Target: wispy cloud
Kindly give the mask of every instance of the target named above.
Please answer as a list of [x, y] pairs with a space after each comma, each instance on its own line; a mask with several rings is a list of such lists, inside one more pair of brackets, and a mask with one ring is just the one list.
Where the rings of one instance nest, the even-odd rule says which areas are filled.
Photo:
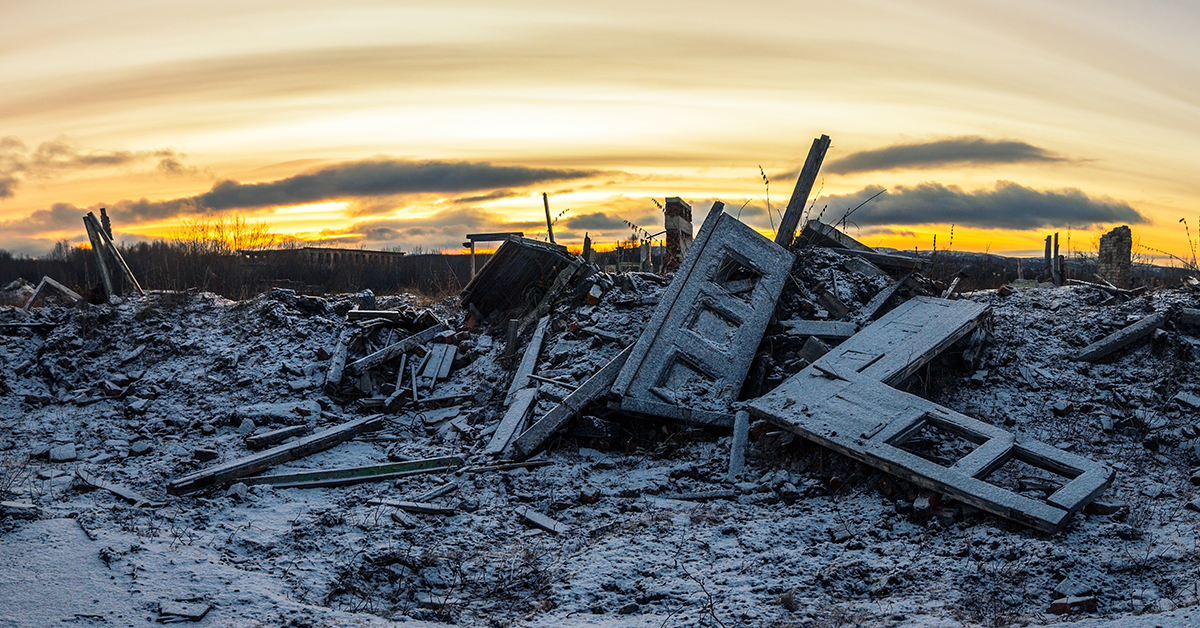
[[[991, 187], [967, 191], [957, 186], [926, 182], [911, 186], [896, 186], [863, 206], [852, 215], [851, 220], [860, 225], [893, 225], [954, 224], [983, 228], [1023, 230], [1072, 226], [1083, 229], [1113, 223], [1144, 224], [1150, 221], [1126, 202], [1106, 197], [1093, 198], [1076, 188], [1044, 191], [1001, 180]], [[883, 189], [879, 186], [868, 186], [854, 193], [827, 197], [822, 201], [832, 208], [854, 208]], [[831, 211], [830, 215], [836, 218], [841, 212]]]
[[0, 139], [0, 198], [11, 198], [24, 179], [48, 179], [79, 171], [106, 168], [118, 168], [156, 161], [158, 170], [165, 173], [181, 175], [195, 173], [196, 169], [186, 167], [180, 159], [182, 155], [171, 149], [161, 149], [136, 151], [124, 150], [97, 150], [85, 151], [65, 137], [40, 143], [32, 152], [19, 138], [9, 136]]
[[924, 169], [949, 166], [1061, 162], [1066, 159], [1042, 148], [1020, 141], [997, 140], [970, 136], [916, 143], [900, 144], [878, 149], [855, 152], [826, 164], [825, 171], [834, 174], [842, 174], [903, 169]]

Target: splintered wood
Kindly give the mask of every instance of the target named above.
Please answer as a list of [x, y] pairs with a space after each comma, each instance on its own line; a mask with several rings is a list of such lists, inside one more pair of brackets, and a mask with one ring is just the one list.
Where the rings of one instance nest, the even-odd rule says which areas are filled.
[[[1109, 467], [1031, 439], [1018, 438], [1003, 429], [957, 413], [929, 401], [891, 388], [976, 327], [986, 315], [986, 307], [973, 302], [920, 298], [905, 303], [782, 384], [771, 393], [750, 403], [749, 412], [852, 458], [987, 511], [1046, 532], [1059, 531], [1074, 513], [1101, 494], [1111, 483], [1115, 474]], [[1044, 500], [1033, 499], [988, 482], [988, 477], [1014, 460], [1065, 477], [1064, 485]], [[939, 430], [963, 439], [971, 450], [959, 459], [942, 464], [906, 449], [905, 444], [925, 430]]]

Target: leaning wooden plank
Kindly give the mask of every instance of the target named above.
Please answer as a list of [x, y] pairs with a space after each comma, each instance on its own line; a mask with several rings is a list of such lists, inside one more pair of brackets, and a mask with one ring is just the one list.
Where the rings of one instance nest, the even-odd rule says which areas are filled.
[[22, 309], [23, 312], [28, 312], [35, 301], [40, 295], [46, 286], [48, 277], [44, 277], [37, 285], [33, 293], [29, 298], [27, 302]]
[[314, 488], [342, 486], [365, 482], [383, 481], [416, 474], [446, 471], [460, 468], [464, 463], [460, 457], [440, 457], [421, 460], [325, 470], [320, 470], [262, 476], [245, 477], [241, 481], [248, 485], [267, 484], [280, 488]]
[[632, 345], [622, 351], [583, 383], [580, 387], [570, 394], [559, 404], [518, 437], [512, 444], [514, 455], [518, 460], [527, 458], [539, 449], [550, 437], [588, 405], [608, 393], [612, 385], [632, 350]]
[[112, 277], [104, 251], [104, 247], [103, 242], [98, 234], [101, 230], [98, 226], [94, 227], [93, 222], [88, 220], [89, 216], [84, 216], [83, 220], [96, 261], [99, 272], [107, 297], [120, 296], [115, 294], [115, 290]]
[[813, 141], [809, 153], [798, 177], [797, 182], [780, 222], [780, 227], [776, 235], [775, 242], [786, 248], [792, 245], [795, 232], [816, 179], [831, 141], [828, 135], [822, 135]]
[[140, 296], [145, 296], [145, 293], [113, 242], [91, 211], [87, 216], [92, 222], [93, 226], [96, 231], [98, 236], [106, 246], [109, 252], [115, 260], [118, 267], [130, 281]]
[[425, 514], [448, 516], [452, 516], [457, 513], [455, 508], [426, 503], [380, 499], [372, 499], [367, 502], [368, 505], [378, 505], [394, 507], [410, 513]]
[[550, 320], [550, 316], [543, 316], [539, 321], [513, 378], [505, 403], [509, 405], [513, 403], [517, 392], [529, 386], [529, 380], [528, 375], [535, 371], [538, 359]]
[[1095, 361], [1132, 344], [1150, 335], [1167, 320], [1167, 312], [1158, 312], [1143, 318], [1137, 322], [1107, 336], [1080, 350], [1072, 359], [1078, 361]]
[[139, 493], [127, 487], [102, 480], [81, 469], [76, 469], [75, 474], [81, 482], [90, 486], [108, 491], [134, 504], [140, 504], [149, 501]]
[[617, 409], [628, 412], [671, 419], [695, 425], [726, 428], [733, 428], [734, 418], [732, 413], [658, 402], [647, 399], [632, 397], [624, 397], [618, 403]]
[[495, 432], [491, 440], [483, 453], [487, 455], [498, 455], [503, 453], [508, 447], [511, 440], [515, 434], [520, 432], [537, 399], [538, 393], [537, 388], [525, 388], [518, 391]]
[[877, 293], [868, 303], [855, 313], [852, 319], [864, 324], [869, 323], [879, 317], [882, 312], [881, 311], [901, 287], [906, 284], [912, 276], [911, 272]]
[[347, 369], [356, 374], [380, 364], [409, 351], [417, 346], [429, 342], [440, 333], [449, 330], [445, 323], [439, 323], [381, 349], [348, 365]]
[[891, 269], [895, 271], [927, 271], [932, 268], [932, 264], [929, 260], [913, 257], [872, 252], [854, 251], [848, 251], [848, 254], [860, 257], [886, 270]]
[[814, 219], [808, 221], [804, 226], [801, 232], [800, 237], [803, 242], [810, 245], [842, 249], [861, 252], [872, 253], [876, 252], [873, 248], [864, 244], [833, 226]]
[[323, 451], [363, 433], [380, 429], [384, 426], [383, 416], [369, 416], [342, 424], [288, 444], [278, 446], [260, 453], [203, 470], [172, 481], [167, 486], [168, 494], [181, 495], [253, 475], [271, 467], [318, 452]]
[[527, 521], [539, 528], [559, 535], [567, 533], [569, 529], [566, 525], [530, 508], [524, 507], [518, 509], [518, 513]]
[[259, 449], [280, 443], [292, 437], [299, 437], [306, 433], [309, 428], [305, 425], [296, 425], [294, 426], [289, 426], [247, 437], [245, 442], [248, 447], [252, 449]]

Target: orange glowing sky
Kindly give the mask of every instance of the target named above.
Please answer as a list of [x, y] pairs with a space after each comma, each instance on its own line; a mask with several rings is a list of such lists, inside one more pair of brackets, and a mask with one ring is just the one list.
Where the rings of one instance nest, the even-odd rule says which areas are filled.
[[84, 242], [80, 216], [101, 206], [110, 208], [118, 241], [167, 236], [182, 220], [237, 215], [265, 220], [281, 233], [353, 246], [458, 250], [465, 233], [514, 230], [544, 238], [541, 192], [549, 193], [558, 241], [578, 244], [586, 231], [601, 244], [629, 237], [628, 221], [656, 233], [663, 222], [651, 198], [684, 197], [700, 218], [714, 200], [769, 235], [814, 137], [832, 136], [814, 210], [833, 220], [881, 188], [889, 190], [854, 214], [850, 231], [873, 246], [945, 248], [954, 223], [954, 248], [1037, 255], [1047, 232], [1071, 233], [1071, 248], [1091, 252], [1099, 232], [1128, 223], [1142, 245], [1191, 257], [1182, 218], [1194, 232], [1200, 215], [1200, 10], [1179, 2], [916, 0], [817, 2], [364, 2], [208, 2], [203, 4], [9, 0], [0, 33], [0, 249], [43, 255], [61, 238]]

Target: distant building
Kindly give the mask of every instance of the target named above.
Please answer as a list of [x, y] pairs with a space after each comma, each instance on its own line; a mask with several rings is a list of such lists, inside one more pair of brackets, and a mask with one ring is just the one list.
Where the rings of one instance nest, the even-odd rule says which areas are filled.
[[371, 264], [394, 263], [407, 254], [405, 252], [334, 248], [330, 247], [302, 247], [291, 249], [240, 250], [240, 253], [249, 261], [261, 262], [285, 260], [292, 260], [314, 264]]

